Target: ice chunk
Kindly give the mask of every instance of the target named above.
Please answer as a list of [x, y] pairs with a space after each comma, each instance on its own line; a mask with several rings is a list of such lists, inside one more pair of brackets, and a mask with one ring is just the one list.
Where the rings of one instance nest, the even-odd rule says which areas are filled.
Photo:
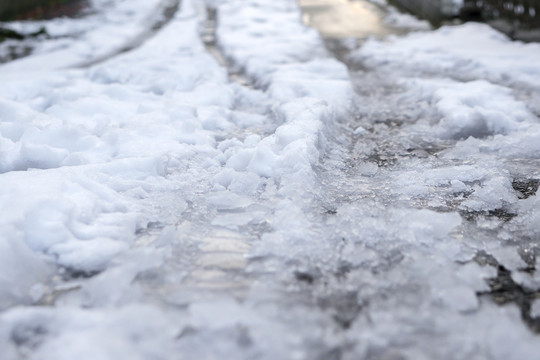
[[498, 176], [489, 179], [480, 186], [473, 186], [474, 192], [468, 200], [463, 203], [463, 206], [475, 211], [486, 211], [504, 208], [511, 204], [515, 203], [517, 201], [517, 197], [509, 179], [502, 176]]
[[461, 217], [456, 213], [439, 213], [428, 210], [420, 210], [416, 211], [412, 211], [403, 215], [402, 223], [408, 231], [406, 235], [409, 241], [421, 243], [430, 243], [436, 240], [442, 239], [446, 237], [450, 231], [461, 224]]

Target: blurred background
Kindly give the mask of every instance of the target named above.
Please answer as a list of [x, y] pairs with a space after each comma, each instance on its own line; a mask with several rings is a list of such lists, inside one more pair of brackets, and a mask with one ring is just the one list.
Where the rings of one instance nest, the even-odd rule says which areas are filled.
[[431, 22], [436, 26], [453, 19], [468, 21], [480, 21], [487, 22], [494, 27], [515, 39], [540, 41], [540, 34], [538, 30], [540, 27], [540, 20], [538, 13], [540, 10], [540, 0], [390, 0], [390, 3], [400, 8], [408, 11]]
[[86, 2], [85, 0], [15, 0], [0, 0], [0, 21], [5, 21], [25, 19], [42, 19], [59, 16], [72, 16], [85, 6]]
[[[478, 21], [485, 22], [515, 39], [526, 41], [540, 41], [540, 18], [538, 14], [540, 10], [540, 0], [387, 0], [390, 4], [421, 18], [429, 21], [436, 27], [450, 22], [471, 21]], [[5, 21], [27, 19], [43, 19], [60, 16], [76, 16], [87, 4], [87, 0], [0, 0], [0, 21]], [[365, 0], [330, 0], [338, 5], [345, 2], [354, 3], [365, 3]], [[386, 0], [372, 0], [373, 5], [386, 5]], [[365, 19], [358, 18], [359, 23]]]

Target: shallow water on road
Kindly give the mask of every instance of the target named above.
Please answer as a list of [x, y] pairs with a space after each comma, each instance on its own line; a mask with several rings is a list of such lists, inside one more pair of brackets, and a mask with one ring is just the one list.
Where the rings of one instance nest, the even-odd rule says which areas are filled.
[[303, 12], [303, 20], [308, 25], [317, 28], [324, 38], [343, 38], [347, 37], [358, 38], [365, 38], [371, 36], [383, 36], [398, 32], [397, 29], [392, 27], [384, 22], [384, 13], [382, 9], [366, 1], [334, 0], [300, 0], [299, 2]]

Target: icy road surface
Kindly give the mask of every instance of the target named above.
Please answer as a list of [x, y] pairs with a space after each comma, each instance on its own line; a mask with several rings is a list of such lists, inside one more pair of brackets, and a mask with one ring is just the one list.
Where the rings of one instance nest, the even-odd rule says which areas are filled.
[[380, 4], [378, 26], [387, 30], [374, 38], [343, 38], [341, 34], [318, 31], [305, 25], [315, 1], [303, 2], [305, 14], [294, 0], [92, 0], [90, 13], [81, 18], [9, 25], [28, 32], [45, 25], [51, 38], [31, 42], [32, 55], [0, 65], [0, 356], [1, 360], [240, 359], [540, 359], [540, 201], [536, 195], [540, 180], [540, 45], [513, 42], [485, 25], [469, 24], [433, 30]]

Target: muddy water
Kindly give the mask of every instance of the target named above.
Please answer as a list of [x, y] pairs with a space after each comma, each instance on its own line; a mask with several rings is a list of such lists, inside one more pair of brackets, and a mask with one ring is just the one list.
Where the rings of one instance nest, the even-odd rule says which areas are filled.
[[371, 36], [384, 36], [398, 32], [398, 30], [384, 23], [385, 14], [383, 10], [375, 5], [363, 0], [300, 0], [299, 2], [303, 12], [303, 20], [308, 25], [317, 28], [324, 38], [365, 38]]

